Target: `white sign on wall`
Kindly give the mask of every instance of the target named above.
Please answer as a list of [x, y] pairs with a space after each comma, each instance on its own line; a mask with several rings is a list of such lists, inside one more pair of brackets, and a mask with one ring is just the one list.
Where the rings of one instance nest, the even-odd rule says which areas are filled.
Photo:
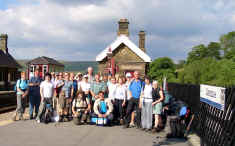
[[225, 91], [226, 89], [222, 87], [220, 87], [205, 85], [201, 84], [200, 87], [200, 101], [203, 102], [204, 102], [221, 110], [224, 110], [225, 100]]

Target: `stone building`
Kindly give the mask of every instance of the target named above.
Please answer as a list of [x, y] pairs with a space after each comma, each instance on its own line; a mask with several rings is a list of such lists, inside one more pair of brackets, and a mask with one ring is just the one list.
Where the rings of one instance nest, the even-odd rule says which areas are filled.
[[47, 57], [43, 56], [41, 57], [39, 57], [32, 60], [28, 62], [27, 63], [28, 68], [29, 78], [33, 76], [36, 69], [40, 70], [39, 71], [40, 77], [44, 77], [45, 73], [48, 72], [63, 72], [64, 70], [64, 65], [61, 63], [57, 61], [52, 58]]
[[1, 34], [0, 37], [0, 91], [2, 91], [13, 90], [14, 84], [15, 84], [17, 79], [19, 76], [18, 69], [21, 68], [21, 67], [11, 55], [9, 54], [8, 49], [8, 35], [6, 34]]
[[130, 40], [129, 35], [129, 31], [128, 27], [129, 23], [127, 19], [120, 19], [118, 27], [117, 37], [115, 41], [113, 42], [99, 54], [97, 55], [96, 60], [99, 64], [98, 67], [100, 72], [104, 73], [105, 74], [109, 73], [108, 74], [112, 73], [113, 74], [117, 73], [123, 75], [124, 75], [128, 72], [132, 73], [132, 75], [135, 70], [138, 70], [141, 74], [141, 76], [144, 76], [147, 72], [151, 58], [146, 54], [145, 41], [145, 32], [140, 30], [139, 35], [139, 47], [137, 46]]

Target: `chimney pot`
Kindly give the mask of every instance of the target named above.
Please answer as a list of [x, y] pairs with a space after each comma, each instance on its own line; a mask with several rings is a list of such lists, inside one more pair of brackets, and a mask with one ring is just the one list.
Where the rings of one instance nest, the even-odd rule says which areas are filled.
[[145, 31], [141, 30], [139, 33], [139, 47], [142, 51], [146, 52], [145, 45]]
[[118, 36], [123, 35], [129, 36], [129, 28], [128, 27], [129, 23], [128, 19], [122, 18], [124, 19], [120, 19], [118, 23], [119, 25], [117, 36], [118, 34]]
[[7, 47], [8, 35], [6, 34], [1, 34], [0, 37], [0, 51], [1, 49], [4, 53], [8, 53], [8, 45]]

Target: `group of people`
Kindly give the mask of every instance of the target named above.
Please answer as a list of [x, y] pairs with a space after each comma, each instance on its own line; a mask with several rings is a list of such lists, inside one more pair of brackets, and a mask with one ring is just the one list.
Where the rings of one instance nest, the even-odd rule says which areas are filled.
[[21, 72], [21, 78], [16, 82], [17, 102], [17, 106], [16, 113], [13, 118], [15, 121], [19, 116], [19, 120], [24, 120], [23, 116], [26, 103], [26, 97], [29, 96], [29, 115], [30, 119], [36, 119], [37, 122], [40, 123], [43, 115], [48, 104], [52, 105], [53, 109], [59, 114], [59, 121], [62, 122], [73, 120], [76, 125], [87, 123], [91, 123], [93, 118], [106, 118], [109, 124], [118, 124], [123, 125], [123, 128], [134, 127], [141, 128], [147, 131], [160, 131], [163, 127], [161, 120], [161, 115], [163, 107], [162, 103], [164, 99], [162, 88], [159, 86], [157, 81], [152, 82], [148, 76], [144, 76], [144, 80], [140, 80], [140, 73], [136, 70], [134, 74], [128, 73], [124, 76], [102, 76], [98, 74], [93, 75], [93, 68], [89, 67], [86, 74], [79, 73], [77, 74], [65, 72], [56, 73], [54, 72], [44, 74], [44, 81], [40, 78], [38, 69], [35, 71], [34, 76], [27, 80], [25, 72]]

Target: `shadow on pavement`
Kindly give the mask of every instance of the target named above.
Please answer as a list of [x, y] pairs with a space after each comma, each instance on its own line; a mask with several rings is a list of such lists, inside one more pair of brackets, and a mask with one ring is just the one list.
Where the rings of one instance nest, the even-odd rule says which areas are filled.
[[185, 143], [188, 141], [186, 139], [172, 138], [158, 137], [155, 138], [157, 139], [153, 142], [153, 146], [157, 146], [170, 145], [178, 145], [176, 144], [182, 145], [180, 144]]

